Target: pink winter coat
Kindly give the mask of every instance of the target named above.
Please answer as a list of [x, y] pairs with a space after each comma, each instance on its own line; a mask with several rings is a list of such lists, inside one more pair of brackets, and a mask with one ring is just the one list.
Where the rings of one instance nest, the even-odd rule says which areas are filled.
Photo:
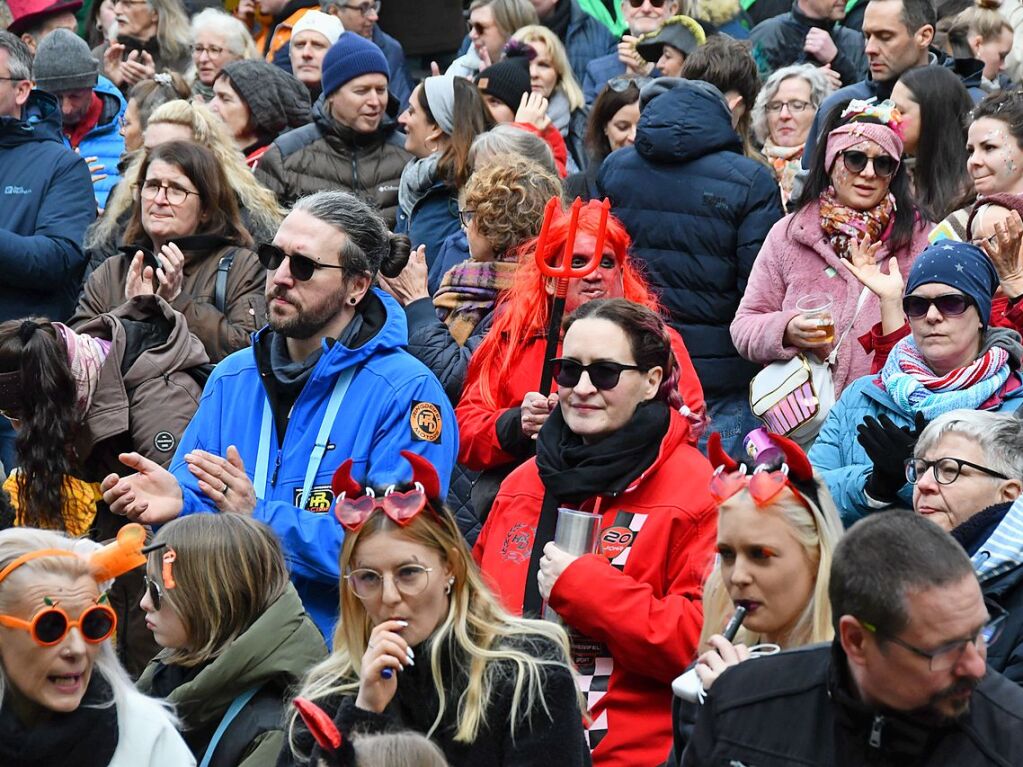
[[[754, 362], [764, 364], [793, 358], [801, 350], [783, 344], [784, 331], [790, 320], [799, 313], [795, 307], [799, 298], [810, 293], [824, 292], [833, 296], [832, 313], [836, 325], [836, 342], [852, 321], [862, 286], [841, 263], [819, 224], [819, 204], [815, 202], [787, 216], [773, 226], [755, 260], [745, 292], [730, 328], [731, 336], [740, 355]], [[837, 397], [848, 383], [870, 372], [870, 358], [856, 339], [881, 320], [877, 296], [868, 294], [852, 329], [841, 346], [832, 373]], [[896, 253], [904, 280], [914, 259], [928, 244], [927, 233], [931, 227], [930, 222], [918, 222], [909, 246]], [[886, 263], [892, 255], [883, 244], [877, 255], [878, 261]], [[823, 358], [832, 350], [826, 346], [818, 352]]]

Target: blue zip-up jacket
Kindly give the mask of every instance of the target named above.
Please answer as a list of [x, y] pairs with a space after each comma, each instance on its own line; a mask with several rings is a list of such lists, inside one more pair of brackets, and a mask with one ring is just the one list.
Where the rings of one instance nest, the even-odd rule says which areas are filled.
[[[898, 427], [913, 427], [915, 414], [902, 412], [884, 389], [874, 383], [876, 374], [860, 377], [847, 387], [829, 413], [816, 440], [807, 455], [813, 467], [822, 474], [846, 527], [875, 510], [867, 501], [864, 491], [866, 481], [873, 467], [873, 463], [857, 439], [857, 428], [868, 415], [876, 418], [884, 412]], [[1006, 394], [1005, 398], [993, 412], [1013, 411], [1023, 403], [1023, 387], [1018, 387]], [[907, 483], [899, 492], [900, 504], [912, 509], [912, 486]]]
[[596, 181], [600, 194], [610, 198], [614, 214], [624, 223], [633, 241], [633, 256], [645, 266], [647, 280], [659, 293], [668, 321], [683, 337], [708, 401], [743, 391], [761, 367], [742, 359], [735, 347], [729, 331], [754, 263], [769, 230], [783, 215], [778, 184], [769, 168], [742, 155], [742, 142], [732, 126], [730, 113], [719, 91], [705, 82], [663, 77], [647, 87], [662, 89], [643, 105], [634, 146], [618, 149], [605, 158]]
[[104, 101], [104, 108], [98, 124], [85, 135], [79, 144], [77, 151], [83, 158], [96, 157], [98, 163], [105, 167], [100, 173], [105, 174], [106, 178], [96, 182], [93, 187], [97, 206], [101, 209], [105, 208], [109, 194], [122, 178], [118, 172], [118, 163], [124, 151], [124, 140], [120, 133], [120, 119], [126, 110], [127, 102], [117, 87], [105, 77], [101, 76], [93, 91]]
[[24, 109], [24, 118], [0, 117], [0, 321], [40, 314], [54, 320], [63, 320], [70, 316], [75, 306], [86, 261], [81, 245], [85, 230], [97, 215], [90, 173], [84, 161], [64, 144], [61, 129], [61, 112], [54, 96], [37, 90], [31, 93]]
[[397, 220], [394, 232], [408, 235], [413, 249], [426, 245], [426, 258], [429, 271], [431, 294], [438, 287], [443, 274], [438, 272], [433, 265], [441, 253], [445, 242], [449, 237], [460, 231], [457, 191], [441, 181], [436, 181], [421, 199], [416, 202], [408, 216], [398, 206]]
[[567, 33], [564, 42], [569, 61], [577, 82], [584, 82], [588, 62], [616, 51], [618, 39], [610, 32], [606, 26], [583, 10], [576, 0], [563, 0], [571, 3], [571, 13]]
[[[271, 427], [267, 480], [253, 517], [269, 525], [281, 540], [293, 580], [309, 614], [329, 641], [336, 620], [339, 600], [339, 559], [344, 530], [333, 515], [334, 499], [330, 486], [334, 471], [348, 458], [353, 458], [352, 477], [379, 487], [410, 480], [411, 469], [399, 451], [410, 450], [428, 458], [437, 469], [445, 496], [458, 449], [458, 433], [454, 413], [442, 386], [430, 371], [406, 351], [407, 329], [404, 312], [393, 298], [375, 289], [360, 309], [366, 324], [358, 340], [371, 336], [355, 348], [325, 342], [323, 354], [294, 403], [282, 444]], [[183, 457], [198, 448], [223, 456], [230, 444], [237, 446], [250, 478], [254, 478], [264, 410], [270, 401], [262, 379], [272, 375], [268, 364], [270, 329], [265, 327], [253, 336], [253, 346], [228, 356], [215, 369], [206, 386], [196, 414], [183, 435], [170, 469], [182, 487], [184, 506], [182, 515], [216, 510], [189, 471]], [[296, 508], [313, 446], [338, 374], [354, 364], [358, 367], [329, 435], [329, 447], [318, 469], [306, 509]]]

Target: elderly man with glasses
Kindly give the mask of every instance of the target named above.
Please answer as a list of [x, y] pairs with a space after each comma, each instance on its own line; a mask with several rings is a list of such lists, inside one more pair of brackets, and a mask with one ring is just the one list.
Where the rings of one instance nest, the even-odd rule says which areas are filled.
[[1006, 628], [1000, 639], [988, 648], [988, 664], [1018, 683], [1023, 683], [1023, 501], [1019, 500], [1023, 487], [1023, 422], [1013, 414], [959, 409], [939, 416], [924, 429], [916, 444], [913, 457], [906, 462], [906, 478], [913, 486], [913, 506], [916, 513], [949, 532], [969, 555], [986, 599], [1009, 612]]

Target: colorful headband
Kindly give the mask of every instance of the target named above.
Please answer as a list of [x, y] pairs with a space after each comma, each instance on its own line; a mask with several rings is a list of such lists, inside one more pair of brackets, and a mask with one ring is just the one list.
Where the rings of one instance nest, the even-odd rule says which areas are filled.
[[885, 125], [898, 134], [901, 139], [902, 133], [901, 129], [902, 115], [891, 98], [877, 104], [873, 98], [868, 100], [852, 99], [842, 113], [840, 118], [844, 119], [849, 118], [850, 122], [866, 119], [873, 119]]
[[[835, 128], [828, 134], [825, 158], [825, 169], [830, 172], [839, 154], [866, 139], [875, 143], [887, 154], [895, 160], [900, 161], [904, 149], [900, 124], [901, 116], [891, 100], [878, 105], [854, 99], [842, 114], [843, 118], [850, 117], [849, 122]], [[865, 122], [869, 119], [878, 122]]]
[[144, 564], [147, 558], [141, 553], [145, 539], [145, 529], [139, 524], [133, 523], [124, 526], [119, 530], [115, 541], [93, 552], [87, 557], [65, 549], [43, 549], [24, 554], [16, 558], [0, 571], [0, 583], [20, 566], [34, 560], [45, 557], [78, 557], [86, 560], [89, 564], [92, 576], [98, 583], [111, 580]]
[[401, 451], [401, 455], [409, 462], [413, 470], [412, 480], [415, 488], [406, 492], [397, 492], [392, 484], [382, 497], [377, 497], [371, 488], [364, 488], [351, 477], [352, 459], [346, 460], [336, 471], [332, 479], [332, 489], [336, 497], [335, 516], [346, 529], [356, 531], [362, 527], [375, 510], [381, 510], [398, 525], [406, 526], [427, 506], [433, 507], [427, 502], [440, 499], [440, 481], [435, 467], [425, 458], [410, 451]]

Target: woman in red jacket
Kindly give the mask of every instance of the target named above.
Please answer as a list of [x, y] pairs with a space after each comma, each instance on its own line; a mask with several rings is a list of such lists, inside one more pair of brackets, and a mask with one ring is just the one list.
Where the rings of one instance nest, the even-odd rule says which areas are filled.
[[[514, 467], [534, 454], [535, 436], [558, 399], [555, 392], [536, 392], [541, 378], [553, 282], [542, 276], [534, 260], [535, 244], [524, 246], [513, 284], [496, 307], [494, 321], [485, 339], [474, 352], [467, 371], [465, 387], [456, 410], [460, 436], [459, 462], [471, 469], [484, 472], [473, 488], [472, 502], [481, 519], [486, 516], [501, 481]], [[626, 298], [659, 313], [659, 303], [629, 256], [630, 239], [623, 225], [613, 216], [608, 216], [603, 256], [597, 269], [585, 278], [570, 281], [565, 310], [569, 314], [586, 302], [601, 298]], [[676, 384], [690, 424], [689, 438], [695, 445], [704, 422], [705, 407], [702, 389], [683, 341], [674, 330], [669, 329], [670, 342], [680, 373]], [[573, 258], [574, 266], [581, 267], [593, 254], [601, 216], [600, 202], [591, 200], [580, 211]], [[544, 256], [548, 263], [560, 262], [568, 235], [569, 215], [562, 215], [551, 224]]]
[[[544, 598], [571, 629], [573, 656], [592, 719], [588, 736], [596, 767], [640, 767], [661, 764], [672, 745], [670, 682], [695, 656], [702, 620], [701, 586], [711, 562], [716, 532], [716, 506], [709, 492], [711, 465], [689, 442], [689, 425], [679, 411], [678, 369], [665, 323], [652, 311], [628, 300], [613, 299], [587, 302], [566, 320], [562, 357], [557, 361], [558, 404], [537, 436], [537, 457], [520, 467], [505, 480], [474, 549], [474, 556], [507, 609], [514, 613], [535, 614]], [[574, 557], [552, 543], [559, 506], [601, 514], [599, 552]]]

